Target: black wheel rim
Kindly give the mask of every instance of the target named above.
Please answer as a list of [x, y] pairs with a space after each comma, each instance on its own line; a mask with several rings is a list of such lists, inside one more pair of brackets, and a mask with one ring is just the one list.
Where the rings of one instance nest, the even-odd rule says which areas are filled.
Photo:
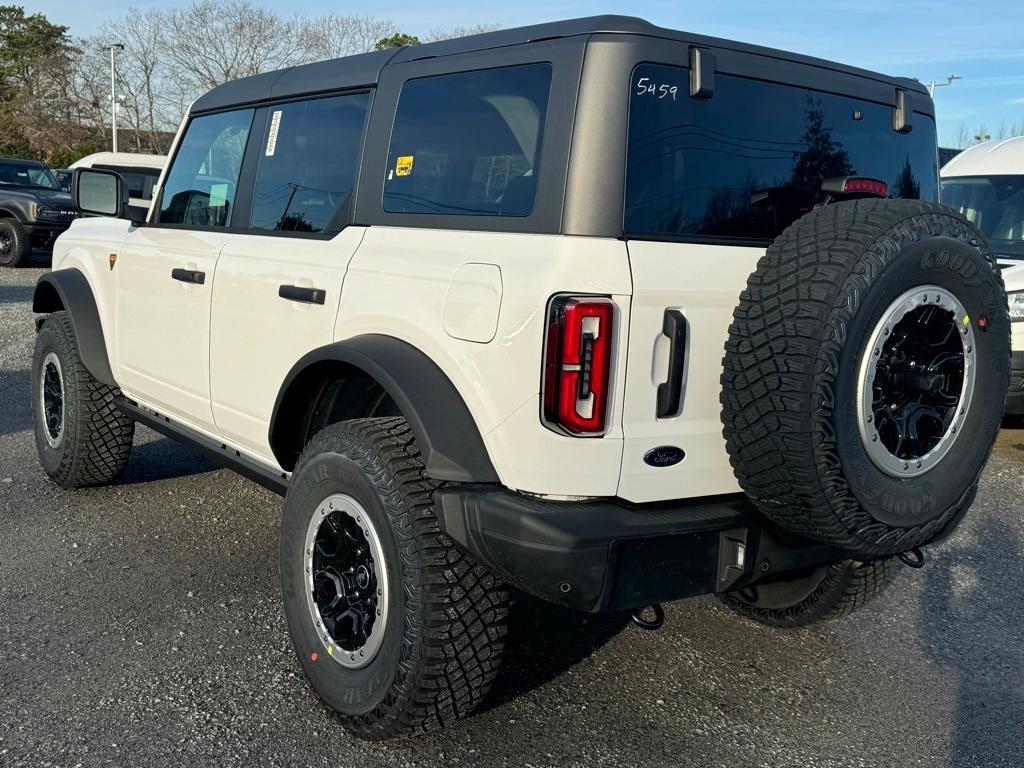
[[46, 438], [49, 445], [54, 448], [59, 444], [63, 436], [64, 428], [64, 386], [60, 362], [56, 354], [51, 352], [45, 357], [42, 368], [40, 380], [41, 398], [41, 417]]
[[308, 529], [305, 554], [307, 599], [313, 621], [329, 655], [345, 667], [358, 668], [370, 662], [379, 649], [383, 637], [387, 608], [387, 573], [380, 541], [363, 507], [351, 497], [338, 493], [326, 499], [318, 508]]
[[888, 473], [903, 477], [920, 474], [933, 468], [948, 452], [961, 429], [973, 391], [976, 350], [970, 319], [962, 305], [949, 291], [932, 286], [926, 286], [906, 293], [890, 306], [877, 325], [865, 353], [858, 407], [862, 437], [871, 460]]

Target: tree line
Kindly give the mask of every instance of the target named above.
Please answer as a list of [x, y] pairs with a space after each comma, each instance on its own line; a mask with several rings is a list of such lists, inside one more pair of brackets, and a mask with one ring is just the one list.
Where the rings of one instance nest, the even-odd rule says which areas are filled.
[[[181, 117], [194, 99], [221, 83], [266, 71], [383, 48], [421, 42], [386, 18], [356, 15], [286, 16], [254, 5], [248, 0], [198, 0], [191, 5], [168, 9], [132, 9], [101, 24], [96, 33], [83, 38], [73, 37], [69, 28], [16, 5], [0, 6], [0, 154], [36, 158], [64, 167], [85, 154], [109, 147], [111, 118], [110, 45], [124, 46], [115, 52], [119, 150], [166, 154]], [[422, 42], [464, 36], [497, 28], [488, 25], [431, 31]]]

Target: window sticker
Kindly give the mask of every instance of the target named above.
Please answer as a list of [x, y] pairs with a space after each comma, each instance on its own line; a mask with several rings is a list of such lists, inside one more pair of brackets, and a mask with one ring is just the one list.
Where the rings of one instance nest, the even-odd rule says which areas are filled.
[[225, 206], [227, 202], [228, 188], [228, 183], [216, 183], [211, 185], [209, 199], [209, 208], [220, 208]]
[[282, 116], [282, 110], [275, 110], [272, 114], [272, 118], [270, 128], [268, 134], [265, 156], [270, 157], [274, 155]]
[[414, 156], [401, 156], [397, 158], [395, 171], [395, 175], [400, 176], [408, 176], [412, 174], [414, 160]]

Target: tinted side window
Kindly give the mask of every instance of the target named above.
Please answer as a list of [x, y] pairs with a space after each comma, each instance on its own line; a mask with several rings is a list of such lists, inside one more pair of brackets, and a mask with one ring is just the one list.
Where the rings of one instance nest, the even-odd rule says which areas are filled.
[[552, 72], [551, 64], [542, 63], [435, 76], [407, 81], [400, 96], [391, 142], [384, 191], [384, 209], [389, 212], [477, 215], [526, 216], [533, 211], [542, 138]]
[[661, 234], [769, 241], [818, 202], [823, 180], [852, 174], [887, 181], [891, 197], [937, 200], [936, 134], [933, 120], [916, 113], [910, 134], [892, 131], [892, 107], [806, 89], [722, 75], [717, 76], [715, 96], [707, 101], [688, 97], [689, 71], [682, 68], [644, 63], [633, 72], [630, 112], [624, 226], [630, 234]]
[[258, 229], [310, 232], [337, 231], [343, 223], [339, 211], [344, 213], [354, 187], [358, 166], [359, 152], [369, 99], [367, 92], [292, 103], [272, 107], [261, 151], [251, 215], [251, 227]]
[[252, 108], [198, 117], [191, 121], [182, 140], [168, 173], [161, 199], [160, 224], [185, 224], [204, 227], [224, 227], [229, 225], [235, 196], [239, 173], [253, 116]]

